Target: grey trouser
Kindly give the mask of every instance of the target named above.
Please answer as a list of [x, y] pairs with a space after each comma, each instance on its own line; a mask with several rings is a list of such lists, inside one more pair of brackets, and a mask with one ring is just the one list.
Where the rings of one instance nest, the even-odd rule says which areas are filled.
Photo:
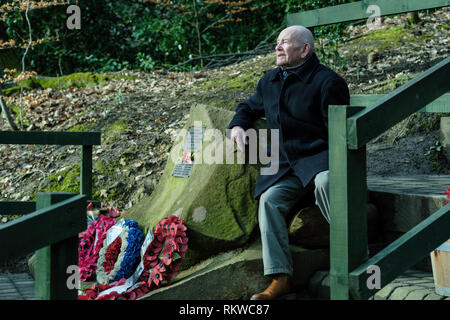
[[[261, 236], [264, 271], [264, 275], [280, 273], [293, 274], [293, 266], [291, 254], [289, 247], [288, 234], [288, 230], [285, 219], [287, 215], [298, 201], [305, 196], [308, 190], [303, 187], [301, 181], [293, 174], [288, 174], [264, 192], [260, 197], [258, 217]], [[329, 200], [329, 170], [317, 174], [314, 180], [315, 187], [314, 191], [316, 202], [326, 220], [329, 222], [330, 211]]]

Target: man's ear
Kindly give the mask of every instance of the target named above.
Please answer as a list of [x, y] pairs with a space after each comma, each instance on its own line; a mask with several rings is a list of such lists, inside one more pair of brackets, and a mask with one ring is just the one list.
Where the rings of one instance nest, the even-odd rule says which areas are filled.
[[301, 54], [301, 58], [304, 59], [310, 54], [311, 50], [311, 45], [309, 43], [305, 43], [304, 46], [305, 46], [304, 49]]

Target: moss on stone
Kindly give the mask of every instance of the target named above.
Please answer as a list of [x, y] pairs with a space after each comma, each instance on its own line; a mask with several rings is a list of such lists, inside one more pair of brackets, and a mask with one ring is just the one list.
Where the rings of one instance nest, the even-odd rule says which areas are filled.
[[446, 30], [450, 30], [450, 25], [440, 25], [436, 26], [436, 29], [440, 31], [443, 29]]
[[225, 73], [220, 77], [213, 79], [208, 80], [201, 85], [201, 89], [206, 91], [211, 90], [217, 91], [224, 90], [246, 90], [255, 88], [258, 81], [264, 73], [258, 72], [259, 71], [247, 72], [243, 71], [238, 74], [231, 74]]
[[85, 132], [90, 130], [91, 126], [87, 123], [81, 123], [74, 126], [68, 130], [66, 131], [73, 132]]
[[[128, 210], [125, 217], [136, 220], [147, 233], [152, 228], [164, 217], [174, 214], [179, 215], [185, 222], [188, 228], [189, 246], [189, 259], [182, 264], [187, 267], [215, 254], [241, 246], [249, 239], [250, 235], [257, 225], [257, 202], [253, 198], [254, 185], [258, 174], [258, 166], [238, 164], [236, 160], [231, 164], [225, 164], [224, 158], [222, 163], [205, 164], [206, 155], [214, 156], [220, 145], [216, 145], [216, 139], [210, 139], [209, 132], [204, 136], [202, 151], [194, 153], [194, 164], [190, 177], [186, 178], [173, 177], [172, 173], [177, 159], [181, 158], [185, 137], [180, 135], [175, 142], [165, 168], [164, 173], [157, 187], [149, 197], [145, 198]], [[199, 122], [208, 129], [215, 129], [221, 131], [222, 142], [224, 142], [225, 129], [234, 114], [230, 111], [201, 106], [191, 108], [191, 113], [188, 121], [185, 126], [186, 130]], [[226, 144], [222, 143], [224, 157], [227, 155]], [[235, 152], [232, 157], [237, 157]]]
[[364, 36], [359, 39], [359, 41], [374, 40], [394, 42], [398, 42], [404, 40], [402, 39], [413, 37], [408, 31], [407, 29], [401, 26], [397, 26], [395, 27], [378, 30], [375, 30]]
[[128, 126], [128, 124], [127, 122], [129, 118], [127, 117], [123, 117], [107, 127], [104, 131], [103, 133], [106, 135], [113, 134], [119, 134], [125, 132]]
[[359, 51], [366, 54], [375, 50], [380, 54], [384, 51], [394, 46], [401, 46], [402, 43], [409, 42], [422, 42], [434, 37], [432, 34], [428, 34], [420, 36], [417, 36], [412, 33], [408, 27], [398, 26], [390, 28], [382, 29], [373, 31], [357, 39], [352, 40], [348, 44], [349, 48], [353, 45], [357, 45]]
[[[70, 87], [86, 87], [98, 85], [106, 85], [109, 80], [116, 79], [135, 79], [135, 77], [120, 75], [97, 74], [95, 73], [85, 72], [87, 73], [75, 73], [59, 77], [48, 77], [38, 76], [32, 77], [23, 81], [23, 88], [24, 90], [39, 89], [44, 89], [51, 88], [57, 90], [62, 89], [66, 89]], [[4, 90], [3, 92], [6, 97], [16, 92], [20, 92], [22, 85], [22, 83], [18, 83], [18, 85]]]
[[38, 191], [33, 195], [33, 199], [36, 199], [37, 192], [67, 192], [80, 193], [80, 164], [74, 164], [55, 174], [51, 175], [46, 178], [49, 182], [49, 186]]

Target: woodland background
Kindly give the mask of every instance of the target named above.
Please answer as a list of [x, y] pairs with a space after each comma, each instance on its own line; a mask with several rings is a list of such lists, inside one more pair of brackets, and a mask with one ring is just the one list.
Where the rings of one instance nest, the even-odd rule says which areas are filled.
[[[244, 0], [238, 1], [216, 0], [85, 0], [67, 1], [61, 0], [47, 1], [0, 0], [0, 65], [11, 70], [20, 66], [24, 51], [30, 43], [29, 51], [23, 61], [28, 71], [32, 70], [41, 75], [58, 76], [75, 72], [111, 72], [125, 69], [147, 71], [157, 69], [175, 67], [174, 70], [183, 71], [196, 70], [207, 66], [204, 57], [220, 54], [254, 51], [259, 54], [272, 50], [278, 32], [285, 24], [285, 14], [351, 2], [347, 0], [308, 0], [304, 1], [286, 0]], [[327, 38], [333, 41], [342, 37], [346, 24], [339, 24], [314, 29], [316, 37]], [[65, 24], [69, 14], [65, 12], [70, 4], [77, 4], [81, 10], [81, 28], [69, 30]]]
[[[279, 32], [285, 25], [286, 14], [350, 2], [333, 0], [279, 1], [246, 0], [238, 1], [205, 0], [201, 1], [126, 0], [107, 1], [103, 0], [53, 1], [0, 0], [0, 106], [11, 111], [11, 121], [6, 121], [5, 112], [0, 113], [0, 131], [11, 130], [11, 123], [25, 131], [99, 131], [102, 135], [102, 144], [95, 147], [93, 154], [93, 198], [125, 211], [153, 193], [163, 175], [168, 156], [178, 131], [186, 125], [192, 105], [200, 104], [234, 111], [237, 104], [253, 94], [257, 83], [264, 73], [275, 67], [274, 43]], [[337, 71], [348, 83], [351, 94], [382, 94], [391, 92], [449, 56], [450, 52], [450, 6], [440, 9], [383, 17], [382, 27], [374, 31], [367, 28], [367, 19], [344, 24], [315, 28], [316, 52], [322, 63]], [[79, 192], [80, 159], [79, 148], [72, 146], [1, 144], [0, 149], [0, 199], [12, 201], [35, 201], [38, 192]], [[415, 113], [368, 144], [367, 149], [368, 176], [450, 174], [450, 165], [444, 154], [440, 136], [440, 118], [449, 114], [431, 114]], [[69, 16], [66, 11], [70, 4], [78, 4], [81, 10], [81, 29], [68, 29], [66, 23]], [[0, 266], [0, 272], [28, 272], [27, 256]], [[0, 215], [0, 225], [14, 219], [19, 215]]]

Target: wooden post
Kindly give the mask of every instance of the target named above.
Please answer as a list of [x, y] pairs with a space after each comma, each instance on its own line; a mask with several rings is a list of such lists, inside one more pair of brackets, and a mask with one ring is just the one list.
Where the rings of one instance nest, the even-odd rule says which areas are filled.
[[349, 274], [353, 269], [361, 264], [367, 254], [367, 213], [366, 156], [366, 150], [365, 146], [357, 150], [349, 150], [347, 146], [347, 118], [364, 108], [360, 107], [335, 106], [329, 106], [329, 136], [330, 156], [329, 160], [330, 170], [330, 289], [331, 299], [337, 299], [346, 300], [350, 299]]
[[[67, 280], [70, 275], [66, 273], [67, 268], [72, 265], [78, 265], [78, 236], [73, 236], [36, 251], [35, 284], [35, 293], [36, 299], [43, 300], [68, 300], [77, 299], [78, 294], [77, 289], [69, 289], [67, 285]], [[42, 209], [67, 199], [75, 195], [74, 193], [38, 193], [37, 197], [36, 206], [37, 210]]]
[[81, 174], [80, 181], [80, 193], [85, 194], [88, 200], [92, 200], [92, 149], [93, 149], [92, 145], [82, 145], [81, 165], [80, 174]]

